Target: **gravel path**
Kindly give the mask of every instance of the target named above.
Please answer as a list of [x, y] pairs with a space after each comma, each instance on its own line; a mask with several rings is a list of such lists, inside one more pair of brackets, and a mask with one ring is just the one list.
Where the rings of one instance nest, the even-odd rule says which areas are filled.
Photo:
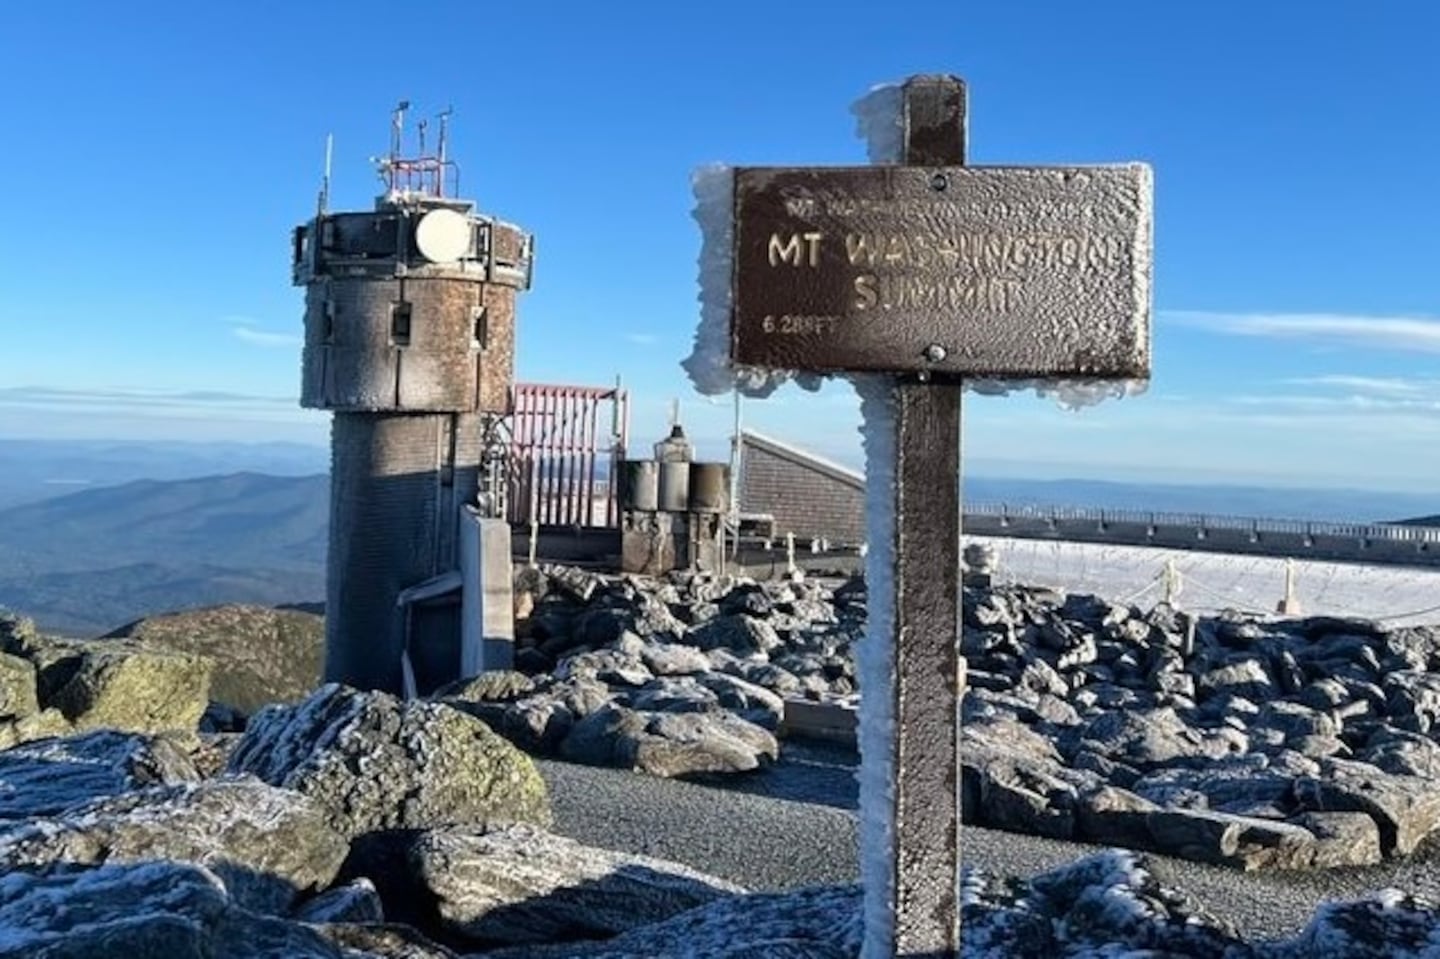
[[[640, 774], [547, 761], [537, 763], [551, 788], [557, 832], [603, 847], [673, 859], [757, 890], [857, 881], [854, 756], [846, 750], [786, 743], [787, 759], [766, 771], [728, 785], [713, 785], [660, 779]], [[1440, 850], [1430, 847], [1415, 857], [1375, 867], [1317, 873], [1253, 874], [1151, 855], [1144, 857], [1157, 878], [1189, 895], [1210, 912], [1234, 922], [1249, 939], [1273, 938], [1293, 933], [1304, 925], [1317, 903], [1328, 898], [1351, 898], [1389, 885], [1440, 900]], [[1001, 875], [1027, 876], [1094, 851], [1094, 847], [967, 826], [961, 837], [966, 861]]]

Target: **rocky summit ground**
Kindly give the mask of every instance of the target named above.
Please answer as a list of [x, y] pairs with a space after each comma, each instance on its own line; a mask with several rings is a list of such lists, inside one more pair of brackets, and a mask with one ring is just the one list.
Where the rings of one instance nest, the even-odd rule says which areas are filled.
[[[858, 693], [851, 654], [864, 629], [864, 583], [767, 583], [680, 576], [661, 581], [599, 577], [560, 567], [521, 576], [522, 672], [489, 675], [414, 701], [330, 685], [246, 716], [211, 703], [215, 661], [181, 642], [136, 636], [87, 644], [41, 637], [23, 621], [0, 622], [0, 811], [0, 956], [348, 957], [857, 957], [860, 889], [850, 883], [752, 891], [744, 867], [711, 873], [704, 851], [685, 865], [617, 841], [638, 816], [663, 850], [664, 810], [643, 808], [648, 792], [579, 820], [572, 795], [559, 822], [550, 785], [525, 751], [610, 767], [626, 781], [755, 781], [788, 747], [778, 736], [788, 697], [844, 704]], [[1192, 619], [1166, 607], [1144, 610], [1039, 589], [969, 589], [964, 644], [972, 681], [965, 708], [965, 800], [976, 819], [1021, 832], [1155, 850], [1257, 871], [1401, 861], [1436, 831], [1429, 792], [1439, 703], [1430, 693], [1433, 633], [1333, 620]], [[1440, 913], [1427, 901], [1394, 889], [1324, 906], [1279, 936], [1255, 937], [1160, 880], [1143, 852], [1111, 849], [1060, 862], [1032, 877], [968, 868], [962, 882], [966, 956], [1440, 956]], [[803, 854], [780, 836], [757, 856], [754, 878]], [[703, 800], [712, 806], [740, 793], [711, 789]]]
[[[968, 664], [963, 717], [963, 804], [968, 821], [1035, 835], [1123, 846], [1250, 869], [1361, 866], [1409, 854], [1440, 826], [1440, 794], [1431, 785], [1440, 770], [1440, 630], [1422, 626], [1388, 630], [1370, 622], [1319, 617], [1269, 621], [1233, 614], [1198, 619], [1164, 605], [1146, 609], [1042, 589], [997, 586], [966, 588], [962, 648]], [[752, 581], [679, 574], [664, 580], [599, 576], [559, 567], [528, 571], [520, 578], [522, 627], [516, 674], [489, 675], [442, 691], [441, 698], [475, 714], [530, 753], [669, 776], [741, 774], [774, 759], [787, 699], [852, 704], [859, 693], [853, 651], [865, 628], [864, 582]]]

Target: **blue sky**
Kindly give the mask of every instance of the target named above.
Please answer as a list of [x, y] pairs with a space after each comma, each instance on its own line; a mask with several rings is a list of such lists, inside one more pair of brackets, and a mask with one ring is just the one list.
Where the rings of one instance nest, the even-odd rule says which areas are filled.
[[[1440, 6], [1428, 0], [1356, 2], [850, 3], [600, 4], [161, 2], [0, 4], [0, 80], [8, 92], [0, 176], [7, 185], [0, 253], [0, 435], [325, 440], [326, 415], [297, 410], [301, 293], [289, 286], [289, 230], [313, 211], [327, 133], [335, 134], [334, 208], [368, 208], [379, 185], [366, 159], [384, 150], [392, 104], [408, 97], [422, 114], [454, 106], [452, 148], [463, 169], [462, 192], [537, 234], [536, 287], [521, 300], [518, 375], [525, 381], [607, 383], [619, 374], [634, 395], [633, 435], [647, 442], [664, 428], [672, 396], [707, 455], [722, 456], [732, 409], [694, 394], [680, 370], [698, 315], [690, 171], [701, 164], [853, 164], [865, 161], [848, 105], [872, 85], [918, 72], [958, 72], [970, 82], [971, 163], [1150, 162], [1156, 177], [1154, 380], [1148, 394], [1072, 414], [1034, 397], [968, 399], [965, 443], [969, 469], [988, 473], [1431, 489], [1440, 470], [1440, 207], [1433, 159], [1440, 154]], [[858, 463], [858, 407], [846, 383], [810, 395], [792, 387], [745, 407], [747, 423]]]

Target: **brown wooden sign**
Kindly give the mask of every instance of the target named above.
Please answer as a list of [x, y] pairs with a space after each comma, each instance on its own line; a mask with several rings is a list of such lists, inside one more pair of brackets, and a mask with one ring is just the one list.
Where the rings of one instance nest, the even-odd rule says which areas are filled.
[[1087, 167], [968, 167], [740, 168], [735, 171], [735, 214], [731, 359], [742, 365], [814, 371], [924, 372], [941, 376], [1107, 378], [1148, 377], [1152, 190], [1149, 166], [1131, 164]]

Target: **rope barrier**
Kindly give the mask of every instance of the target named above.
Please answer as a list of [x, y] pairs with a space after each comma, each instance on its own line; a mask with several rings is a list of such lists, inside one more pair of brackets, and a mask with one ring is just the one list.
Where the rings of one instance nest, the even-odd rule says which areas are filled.
[[[1304, 569], [1294, 577], [1294, 595], [1289, 594], [1283, 558], [1232, 556], [1233, 560], [1201, 573], [1201, 577], [1217, 573], [1229, 582], [1228, 590], [1195, 577], [1195, 568], [1207, 563], [1188, 552], [1166, 551], [1160, 571], [1117, 602], [1128, 607], [1160, 587], [1167, 587], [1173, 606], [1184, 588], [1193, 588], [1202, 608], [1211, 605], [1271, 620], [1282, 614], [1239, 598], [1233, 592], [1263, 592], [1265, 582], [1273, 580], [1278, 600], [1298, 599], [1307, 613], [1339, 615], [1385, 624], [1440, 614], [1440, 603], [1402, 612], [1382, 613], [1377, 612], [1411, 591], [1425, 591], [1430, 580], [1440, 582], [1440, 574], [1418, 572], [1412, 577], [1397, 577], [1392, 570], [1376, 570], [1326, 563], [1323, 571], [1301, 558], [1290, 558]], [[1084, 549], [1067, 558], [1064, 542], [1032, 542], [1028, 549], [1017, 549], [1022, 541], [1014, 541], [997, 556], [996, 573], [1010, 586], [1039, 579], [1035, 572], [1025, 573], [1024, 569], [1040, 565], [1050, 571], [1049, 584], [1072, 591], [1104, 592], [1103, 580], [1123, 582], [1141, 572], [1137, 565], [1154, 563], [1154, 551], [1141, 547], [1103, 547], [1100, 556]], [[1347, 601], [1350, 592], [1358, 592], [1368, 612]], [[1142, 549], [1152, 555], [1143, 559], [1130, 555]], [[1301, 584], [1306, 580], [1319, 587], [1308, 591]]]

